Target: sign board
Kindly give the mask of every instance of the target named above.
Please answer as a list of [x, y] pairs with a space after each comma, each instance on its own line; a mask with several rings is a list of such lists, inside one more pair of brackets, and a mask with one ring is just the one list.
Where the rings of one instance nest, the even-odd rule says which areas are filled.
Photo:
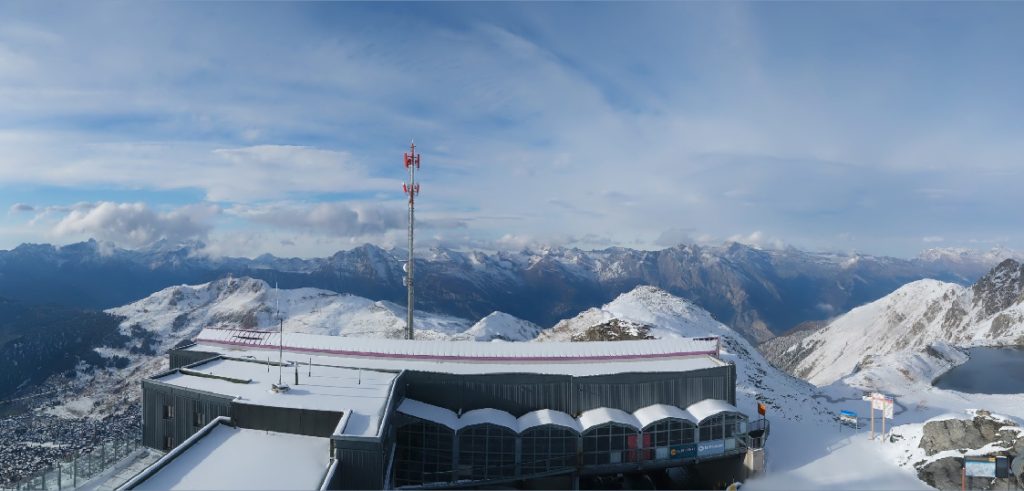
[[965, 473], [966, 476], [977, 477], [985, 477], [994, 478], [996, 475], [996, 459], [993, 457], [965, 457], [964, 463]]
[[854, 426], [858, 426], [858, 418], [856, 413], [851, 411], [845, 410], [841, 410], [839, 418], [841, 423], [842, 423]]
[[697, 444], [688, 444], [686, 445], [671, 446], [669, 452], [669, 456], [674, 459], [697, 458]]
[[872, 410], [881, 410], [884, 418], [890, 419], [894, 419], [894, 399], [886, 395], [879, 393], [873, 393], [869, 396], [865, 396], [863, 399], [870, 401]]
[[995, 477], [1000, 478], [1005, 478], [1009, 477], [1009, 462], [1007, 457], [1003, 456], [997, 456], [995, 464]]
[[701, 457], [720, 454], [724, 452], [725, 448], [725, 444], [724, 440], [715, 440], [713, 441], [701, 442], [697, 444], [697, 456]]

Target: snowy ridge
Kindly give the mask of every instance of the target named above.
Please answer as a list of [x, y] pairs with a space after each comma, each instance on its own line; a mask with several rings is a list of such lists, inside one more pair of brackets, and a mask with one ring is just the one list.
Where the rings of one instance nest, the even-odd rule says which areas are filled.
[[479, 321], [462, 333], [455, 335], [453, 339], [458, 340], [469, 339], [479, 341], [491, 341], [495, 340], [506, 341], [526, 341], [534, 339], [543, 331], [541, 327], [533, 323], [496, 310]]
[[[204, 327], [222, 328], [271, 329], [278, 327], [278, 309], [286, 332], [348, 336], [364, 336], [397, 338], [404, 336], [406, 308], [390, 302], [375, 301], [352, 295], [311, 288], [276, 290], [263, 281], [250, 278], [227, 278], [204, 284], [170, 287], [131, 304], [108, 310], [112, 314], [126, 317], [121, 330], [127, 334], [134, 324], [162, 340], [156, 351], [163, 352], [178, 342], [196, 335]], [[416, 323], [418, 336], [425, 339], [446, 339], [469, 328], [469, 321], [454, 317], [417, 311]]]
[[[934, 280], [922, 280], [909, 283], [883, 298], [852, 310], [790, 347], [782, 356], [793, 361], [790, 372], [817, 385], [827, 385], [860, 370], [896, 362], [902, 370], [912, 372], [922, 367], [914, 356], [936, 342], [962, 347], [1024, 344], [1024, 282], [1021, 272], [1024, 267], [1012, 260], [1006, 260], [970, 288]], [[883, 362], [879, 358], [898, 353], [904, 353]], [[933, 371], [917, 371], [922, 376]], [[871, 378], [862, 376], [858, 380], [862, 382]], [[939, 357], [952, 361], [957, 357]]]
[[572, 318], [561, 321], [553, 328], [542, 333], [536, 341], [567, 341], [597, 326], [607, 326], [616, 321], [618, 326], [627, 325], [657, 339], [716, 336], [722, 339], [721, 359], [736, 364], [737, 380], [737, 408], [748, 414], [755, 413], [757, 401], [763, 402], [773, 409], [773, 416], [796, 421], [815, 420], [821, 422], [831, 421], [833, 416], [814, 398], [816, 392], [812, 386], [781, 371], [773, 366], [740, 334], [715, 320], [708, 312], [683, 299], [651, 286], [641, 286], [618, 297], [602, 307], [589, 309]]

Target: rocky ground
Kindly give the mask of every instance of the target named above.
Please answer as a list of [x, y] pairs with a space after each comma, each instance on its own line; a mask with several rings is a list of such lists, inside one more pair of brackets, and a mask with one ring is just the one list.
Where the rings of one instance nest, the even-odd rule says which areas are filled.
[[[81, 389], [74, 383], [52, 379], [28, 394], [20, 394], [18, 399], [0, 404], [0, 488], [6, 487], [39, 471], [49, 468], [59, 462], [70, 460], [72, 456], [88, 453], [104, 442], [124, 441], [139, 437], [141, 430], [141, 407], [136, 398], [113, 411], [94, 405], [90, 397], [80, 397]], [[66, 406], [70, 396], [78, 407], [81, 416], [66, 414], [57, 415], [53, 409]]]
[[[1012, 422], [993, 415], [986, 411], [978, 411], [974, 419], [948, 419], [925, 423], [919, 446], [929, 458], [914, 464], [919, 478], [931, 486], [942, 490], [962, 488], [963, 455], [982, 456], [1024, 456], [1024, 429]], [[1018, 489], [1024, 476], [1014, 476], [1007, 478], [991, 478], [971, 477], [969, 485], [970, 489]]]

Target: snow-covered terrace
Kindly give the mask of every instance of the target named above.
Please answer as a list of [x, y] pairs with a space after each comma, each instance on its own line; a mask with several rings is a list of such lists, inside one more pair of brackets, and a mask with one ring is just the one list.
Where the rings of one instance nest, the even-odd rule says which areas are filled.
[[278, 382], [279, 375], [278, 366], [268, 365], [264, 356], [262, 359], [244, 360], [219, 358], [183, 369], [175, 370], [152, 379], [166, 384], [233, 397], [236, 402], [255, 405], [329, 411], [348, 413], [345, 433], [361, 436], [376, 435], [397, 373], [319, 365], [298, 367], [299, 384], [295, 384], [295, 366], [285, 366], [282, 371], [284, 382], [292, 386], [288, 391], [278, 393], [271, 390], [271, 385]]
[[128, 483], [122, 489], [149, 490], [196, 489], [319, 489], [329, 469], [330, 461], [330, 439], [233, 427], [220, 420], [215, 420], [179, 447], [166, 455], [148, 469]]
[[[584, 376], [634, 372], [679, 372], [718, 367], [727, 364], [718, 358], [719, 338], [688, 338], [641, 341], [595, 342], [524, 342], [520, 343], [500, 342], [447, 341], [372, 339], [293, 333], [285, 332], [283, 343], [285, 359], [358, 368], [385, 370], [413, 370], [456, 374], [529, 373]], [[192, 350], [213, 352], [233, 356], [251, 356], [265, 359], [269, 351], [276, 351], [280, 342], [280, 333], [263, 331], [213, 329], [207, 328], [200, 333]]]

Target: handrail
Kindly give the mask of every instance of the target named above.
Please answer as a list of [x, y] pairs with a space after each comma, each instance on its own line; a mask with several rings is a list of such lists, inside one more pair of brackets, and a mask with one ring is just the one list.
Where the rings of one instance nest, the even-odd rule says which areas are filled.
[[210, 432], [217, 426], [221, 424], [231, 425], [231, 419], [226, 416], [219, 416], [189, 437], [150, 466], [138, 473], [126, 482], [117, 488], [117, 491], [130, 490], [157, 472], [186, 450], [192, 446], [201, 438]]

